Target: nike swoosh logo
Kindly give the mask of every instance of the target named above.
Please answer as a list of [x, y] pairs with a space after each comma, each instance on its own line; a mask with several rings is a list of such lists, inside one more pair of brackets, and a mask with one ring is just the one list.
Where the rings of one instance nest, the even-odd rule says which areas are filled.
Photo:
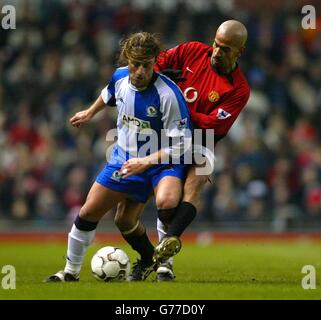
[[186, 70], [192, 73], [195, 73], [188, 67], [187, 66]]

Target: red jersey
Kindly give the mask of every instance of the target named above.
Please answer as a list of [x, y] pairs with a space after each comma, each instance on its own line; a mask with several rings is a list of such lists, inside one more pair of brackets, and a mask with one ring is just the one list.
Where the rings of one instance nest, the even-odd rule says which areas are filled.
[[210, 63], [213, 48], [200, 42], [189, 42], [177, 46], [161, 53], [158, 58], [154, 68], [157, 72], [166, 69], [178, 69], [182, 70], [182, 75], [187, 81], [177, 83], [183, 93], [189, 109], [194, 128], [210, 129], [214, 129], [216, 141], [225, 136], [247, 102], [249, 97], [250, 89], [246, 80], [239, 67], [236, 67], [234, 71], [228, 76], [217, 73], [212, 67]]

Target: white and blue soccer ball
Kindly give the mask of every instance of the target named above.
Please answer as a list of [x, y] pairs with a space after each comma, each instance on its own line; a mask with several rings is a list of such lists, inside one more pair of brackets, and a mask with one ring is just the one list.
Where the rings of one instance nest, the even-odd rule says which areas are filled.
[[92, 258], [91, 263], [91, 267], [92, 273], [95, 278], [99, 280], [108, 282], [113, 280], [118, 281], [126, 280], [130, 273], [130, 261], [128, 255], [124, 251], [119, 248], [110, 246], [107, 246], [100, 249], [96, 252]]

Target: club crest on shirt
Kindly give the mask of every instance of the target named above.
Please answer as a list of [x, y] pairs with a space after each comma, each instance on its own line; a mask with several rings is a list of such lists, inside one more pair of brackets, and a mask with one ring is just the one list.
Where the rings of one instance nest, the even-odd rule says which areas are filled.
[[181, 130], [187, 127], [187, 118], [183, 118], [185, 119], [182, 119], [174, 121], [178, 129]]
[[215, 102], [219, 100], [220, 98], [220, 96], [218, 92], [216, 91], [210, 91], [208, 97], [209, 101], [211, 102]]
[[147, 116], [152, 117], [156, 117], [157, 115], [157, 109], [153, 106], [151, 105], [147, 107]]
[[222, 120], [227, 118], [231, 116], [232, 115], [221, 108], [219, 108], [217, 114], [217, 118]]
[[121, 170], [115, 170], [112, 174], [111, 179], [116, 181], [119, 182], [121, 180], [122, 176], [121, 172], [119, 171]]

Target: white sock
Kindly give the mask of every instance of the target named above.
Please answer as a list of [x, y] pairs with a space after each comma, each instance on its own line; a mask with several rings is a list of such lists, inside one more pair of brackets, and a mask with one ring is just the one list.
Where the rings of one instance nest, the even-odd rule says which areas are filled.
[[[159, 241], [160, 243], [165, 236], [166, 236], [167, 232], [168, 226], [166, 226], [163, 222], [158, 219], [157, 220], [157, 229]], [[173, 266], [173, 257], [170, 258], [163, 263], [168, 263]]]
[[88, 247], [94, 240], [96, 230], [88, 231], [79, 230], [74, 224], [68, 236], [68, 244], [66, 264], [64, 271], [67, 273], [76, 274], [78, 275], [80, 272], [85, 254]]
[[163, 241], [162, 240], [166, 235], [167, 227], [161, 220], [157, 219], [157, 229], [159, 242]]

